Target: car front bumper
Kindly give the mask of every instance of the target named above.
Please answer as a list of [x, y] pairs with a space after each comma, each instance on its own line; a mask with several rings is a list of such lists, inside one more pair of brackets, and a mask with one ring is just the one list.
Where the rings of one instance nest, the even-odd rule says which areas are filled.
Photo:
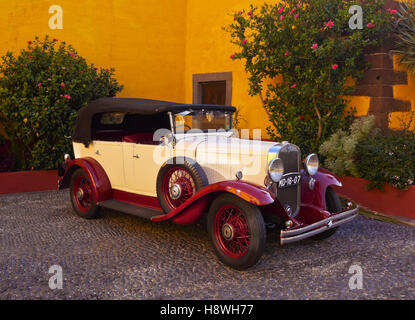
[[351, 209], [335, 214], [327, 218], [309, 225], [302, 227], [290, 230], [282, 230], [280, 236], [280, 241], [281, 245], [299, 241], [318, 234], [340, 225], [348, 222], [354, 219], [358, 214], [358, 207]]

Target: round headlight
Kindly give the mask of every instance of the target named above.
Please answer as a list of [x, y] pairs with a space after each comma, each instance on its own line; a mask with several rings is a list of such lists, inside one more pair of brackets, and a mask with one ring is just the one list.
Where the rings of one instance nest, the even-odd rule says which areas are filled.
[[307, 157], [305, 162], [306, 166], [307, 173], [311, 176], [317, 173], [319, 166], [319, 160], [317, 155], [313, 153], [314, 154], [311, 154]]
[[268, 169], [268, 174], [272, 181], [277, 182], [281, 179], [284, 173], [284, 168], [282, 160], [279, 158], [274, 158], [269, 162]]

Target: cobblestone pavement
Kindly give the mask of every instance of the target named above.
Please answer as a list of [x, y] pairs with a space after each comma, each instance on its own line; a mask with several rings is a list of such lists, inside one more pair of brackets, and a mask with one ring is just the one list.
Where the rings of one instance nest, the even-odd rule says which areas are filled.
[[[264, 256], [254, 268], [242, 272], [231, 269], [218, 262], [211, 247], [205, 230], [200, 225], [180, 226], [169, 223], [156, 223], [108, 210], [102, 210], [102, 218], [94, 220], [85, 220], [76, 216], [71, 207], [68, 190], [0, 196], [0, 299], [237, 299], [365, 299], [370, 298], [415, 299], [415, 228], [372, 220], [362, 217], [344, 226], [331, 238], [320, 242], [309, 240], [280, 247], [276, 234], [269, 235]], [[63, 289], [49, 290], [49, 267], [56, 264], [63, 268]], [[348, 285], [350, 277], [349, 268], [355, 264], [360, 265], [363, 271], [363, 289], [350, 290]]]

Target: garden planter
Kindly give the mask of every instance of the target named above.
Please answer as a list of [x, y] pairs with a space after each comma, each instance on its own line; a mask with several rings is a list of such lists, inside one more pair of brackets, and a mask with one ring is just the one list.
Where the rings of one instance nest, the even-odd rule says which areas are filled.
[[40, 191], [49, 190], [53, 190], [58, 188], [57, 184], [58, 178], [57, 174], [57, 170], [42, 170], [40, 171], [32, 171], [10, 172], [0, 173], [0, 194], [4, 194], [26, 192]]
[[413, 186], [408, 190], [400, 190], [385, 184], [383, 192], [377, 189], [366, 190], [366, 185], [370, 183], [370, 181], [361, 178], [349, 177], [341, 177], [340, 180], [344, 186], [340, 187], [335, 187], [336, 192], [343, 196], [347, 197], [361, 206], [375, 212], [402, 217], [411, 219], [415, 219], [415, 209], [414, 205], [415, 197], [415, 186]]

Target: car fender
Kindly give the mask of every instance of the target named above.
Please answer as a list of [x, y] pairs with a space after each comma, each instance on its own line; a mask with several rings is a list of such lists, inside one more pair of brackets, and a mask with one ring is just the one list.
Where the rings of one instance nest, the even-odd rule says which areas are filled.
[[88, 176], [92, 184], [94, 200], [96, 204], [103, 201], [107, 200], [112, 199], [112, 193], [111, 184], [109, 179], [102, 166], [94, 158], [89, 157], [75, 159], [69, 162], [62, 179], [59, 184], [59, 189], [68, 188], [70, 185], [71, 176], [78, 168], [82, 168]]
[[268, 189], [248, 182], [230, 180], [228, 181], [222, 181], [209, 185], [202, 189], [180, 206], [167, 214], [157, 216], [152, 218], [153, 221], [160, 221], [171, 220], [178, 224], [190, 224], [196, 222], [208, 210], [211, 203], [216, 196], [220, 193], [227, 192], [239, 197], [244, 200], [257, 206], [265, 206], [275, 202], [275, 197]]
[[[326, 201], [325, 197], [326, 191], [329, 186], [337, 186], [341, 187], [342, 185], [338, 177], [333, 174], [327, 170], [320, 168], [316, 174], [310, 177], [310, 176], [303, 174], [301, 181], [301, 205], [307, 206], [311, 206], [323, 209], [324, 211], [326, 208]], [[311, 184], [310, 181], [311, 179], [313, 179]]]

